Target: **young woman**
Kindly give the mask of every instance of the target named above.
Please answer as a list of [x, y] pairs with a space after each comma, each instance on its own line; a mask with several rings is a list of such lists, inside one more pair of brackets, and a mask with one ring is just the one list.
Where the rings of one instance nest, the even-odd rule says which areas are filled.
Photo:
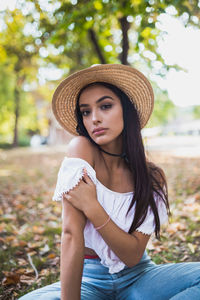
[[61, 281], [34, 291], [20, 298], [24, 300], [32, 299], [49, 300], [107, 300], [111, 299], [124, 300], [179, 300], [200, 299], [200, 263], [187, 263], [155, 265], [147, 254], [145, 250], [150, 237], [153, 232], [159, 239], [160, 225], [168, 220], [169, 209], [166, 180], [162, 170], [146, 159], [141, 134], [141, 130], [146, 124], [153, 110], [153, 92], [150, 83], [140, 72], [128, 66], [112, 64], [94, 66], [78, 72], [70, 76], [60, 84], [53, 96], [53, 111], [58, 121], [66, 130], [75, 135], [68, 147], [68, 152], [62, 163], [59, 173], [53, 200], [62, 200], [62, 217], [63, 221], [61, 243]]

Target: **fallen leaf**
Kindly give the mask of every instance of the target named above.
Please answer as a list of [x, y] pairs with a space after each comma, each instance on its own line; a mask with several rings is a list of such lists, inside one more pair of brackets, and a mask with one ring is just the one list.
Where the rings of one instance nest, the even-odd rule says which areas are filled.
[[2, 273], [6, 276], [3, 278], [2, 285], [8, 286], [9, 285], [16, 284], [20, 282], [20, 274], [19, 274], [12, 272], [3, 271]]
[[40, 249], [40, 254], [43, 255], [49, 252], [50, 249], [47, 243], [43, 248]]
[[41, 241], [37, 241], [39, 242], [33, 242], [35, 243], [30, 242], [27, 244], [30, 249], [34, 249], [39, 248], [42, 246], [43, 246], [43, 242]]
[[34, 233], [43, 234], [45, 230], [44, 227], [40, 226], [41, 227], [37, 226], [33, 226], [33, 231]]
[[25, 259], [21, 258], [18, 258], [17, 260], [19, 265], [21, 266], [29, 264], [28, 263]]
[[192, 253], [196, 253], [195, 252], [197, 245], [193, 245], [192, 243], [187, 243], [188, 248], [189, 248]]
[[52, 259], [56, 257], [56, 254], [52, 253], [50, 253], [47, 257], [48, 259]]

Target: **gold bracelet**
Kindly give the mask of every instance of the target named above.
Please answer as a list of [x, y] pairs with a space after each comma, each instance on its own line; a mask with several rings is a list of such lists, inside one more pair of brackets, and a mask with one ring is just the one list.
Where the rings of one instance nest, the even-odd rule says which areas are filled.
[[102, 228], [111, 220], [110, 215], [106, 222], [102, 225], [98, 227], [94, 228], [97, 230], [101, 229]]

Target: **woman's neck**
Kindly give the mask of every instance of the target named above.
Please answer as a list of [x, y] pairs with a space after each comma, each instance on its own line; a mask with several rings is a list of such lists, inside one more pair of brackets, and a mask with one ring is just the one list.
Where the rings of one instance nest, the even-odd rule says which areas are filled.
[[[114, 172], [116, 170], [125, 166], [125, 162], [124, 158], [119, 156], [115, 156], [108, 154], [103, 151], [101, 150], [103, 149], [99, 149], [101, 156], [102, 157], [105, 164], [107, 170], [110, 171]], [[113, 153], [116, 154], [118, 153]], [[105, 151], [107, 151], [106, 149]]]
[[109, 152], [104, 150], [100, 147], [99, 146], [100, 151], [104, 152], [106, 154], [111, 156], [116, 157], [124, 158], [125, 156], [125, 152], [119, 153], [121, 154], [111, 153]]
[[102, 157], [103, 157], [106, 167], [110, 170], [115, 170], [120, 168], [124, 166], [125, 162], [124, 157], [125, 159], [125, 153], [123, 150], [123, 145], [122, 136], [119, 136], [118, 138], [110, 143], [102, 145], [98, 145], [98, 147]]

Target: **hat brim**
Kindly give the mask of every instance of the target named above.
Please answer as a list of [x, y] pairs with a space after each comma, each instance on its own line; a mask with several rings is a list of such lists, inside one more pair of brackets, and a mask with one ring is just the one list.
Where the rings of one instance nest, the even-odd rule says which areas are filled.
[[114, 85], [121, 89], [125, 93], [134, 104], [137, 110], [139, 116], [141, 129], [147, 124], [153, 110], [154, 102], [154, 93], [151, 85], [144, 75], [136, 69], [126, 65], [118, 64], [103, 64], [94, 66], [93, 66], [77, 72], [69, 76], [60, 83], [53, 96], [52, 103], [52, 110], [57, 120], [62, 127], [73, 135], [79, 135], [76, 131], [77, 121], [76, 122], [75, 112], [77, 97], [81, 89], [88, 84], [95, 82], [106, 82]]

